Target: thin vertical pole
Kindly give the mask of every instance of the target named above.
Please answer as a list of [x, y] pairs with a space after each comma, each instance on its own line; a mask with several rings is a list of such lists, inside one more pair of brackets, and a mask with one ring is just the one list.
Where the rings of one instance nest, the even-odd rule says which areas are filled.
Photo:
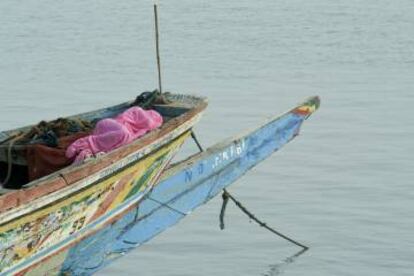
[[154, 4], [155, 28], [156, 50], [156, 54], [158, 71], [158, 77], [159, 93], [162, 93], [162, 89], [161, 72], [160, 54], [159, 47], [159, 37], [158, 18], [157, 6], [158, 5]]

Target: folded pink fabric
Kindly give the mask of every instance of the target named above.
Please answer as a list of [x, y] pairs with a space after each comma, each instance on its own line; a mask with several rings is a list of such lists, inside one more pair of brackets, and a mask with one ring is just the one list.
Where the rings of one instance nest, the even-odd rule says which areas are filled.
[[67, 148], [66, 157], [74, 159], [74, 163], [81, 163], [84, 159], [102, 152], [108, 152], [121, 146], [129, 143], [151, 130], [161, 126], [163, 121], [162, 116], [154, 110], [144, 110], [139, 107], [132, 107], [116, 117], [101, 120], [97, 123], [93, 132], [91, 135], [78, 139]]

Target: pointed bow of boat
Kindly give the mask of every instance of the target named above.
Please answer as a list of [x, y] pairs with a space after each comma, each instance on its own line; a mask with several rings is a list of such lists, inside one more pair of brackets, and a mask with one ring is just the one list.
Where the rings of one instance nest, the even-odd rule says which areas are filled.
[[314, 96], [312, 97], [311, 97], [306, 100], [292, 111], [294, 113], [303, 116], [305, 116], [306, 119], [316, 111], [320, 106], [321, 101], [320, 100], [319, 96]]

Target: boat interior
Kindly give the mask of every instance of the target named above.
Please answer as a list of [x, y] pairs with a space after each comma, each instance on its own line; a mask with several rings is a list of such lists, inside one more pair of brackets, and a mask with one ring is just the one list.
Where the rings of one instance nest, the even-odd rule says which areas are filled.
[[[47, 164], [53, 164], [52, 168], [48, 168], [48, 174], [58, 171], [71, 165], [67, 160], [61, 161], [65, 157], [65, 153], [67, 145], [62, 146], [58, 145], [50, 145], [48, 140], [53, 139], [60, 141], [76, 136], [78, 132], [91, 133], [95, 124], [102, 119], [114, 117], [133, 106], [139, 106], [145, 109], [151, 109], [157, 111], [163, 118], [163, 126], [168, 124], [170, 120], [183, 114], [195, 107], [204, 99], [191, 96], [180, 95], [168, 93], [163, 93], [161, 97], [157, 91], [152, 92], [144, 92], [134, 101], [127, 102], [114, 106], [47, 122], [43, 121], [38, 124], [12, 130], [0, 132], [0, 184], [0, 195], [13, 189], [19, 189], [28, 183], [46, 175], [42, 174], [31, 174], [32, 166], [38, 166], [39, 160], [50, 159]], [[53, 137], [49, 137], [48, 133], [42, 135], [38, 135], [39, 130], [50, 122], [56, 125], [69, 122], [71, 123], [76, 122], [79, 127], [69, 134], [65, 132], [54, 131]], [[42, 145], [42, 150], [33, 151], [32, 149], [38, 145]], [[44, 156], [30, 156], [31, 154], [42, 155]], [[140, 139], [149, 134], [148, 132], [144, 136], [137, 138]], [[155, 93], [159, 96], [154, 97]]]

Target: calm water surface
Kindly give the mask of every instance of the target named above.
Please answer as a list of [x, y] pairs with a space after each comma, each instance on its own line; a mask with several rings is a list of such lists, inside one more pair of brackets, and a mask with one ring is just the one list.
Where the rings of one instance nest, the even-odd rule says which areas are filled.
[[[410, 0], [386, 1], [334, 1], [324, 0], [204, 1], [161, 1], [160, 10], [164, 85], [168, 90], [205, 95], [211, 100], [208, 112], [197, 128], [198, 135], [205, 146], [259, 123], [270, 115], [285, 111], [309, 95], [321, 95], [323, 106], [306, 124], [300, 137], [242, 178], [230, 190], [261, 218], [281, 231], [310, 246], [311, 250], [296, 258], [288, 258], [297, 252], [298, 248], [274, 236], [253, 224], [232, 205], [228, 210], [226, 231], [219, 231], [218, 217], [221, 201], [217, 198], [193, 213], [177, 225], [102, 271], [100, 275], [400, 275], [414, 275], [413, 161], [414, 73], [414, 2]], [[103, 1], [1, 0], [0, 8], [0, 130], [113, 104], [135, 97], [139, 92], [156, 87], [151, 1]]]

